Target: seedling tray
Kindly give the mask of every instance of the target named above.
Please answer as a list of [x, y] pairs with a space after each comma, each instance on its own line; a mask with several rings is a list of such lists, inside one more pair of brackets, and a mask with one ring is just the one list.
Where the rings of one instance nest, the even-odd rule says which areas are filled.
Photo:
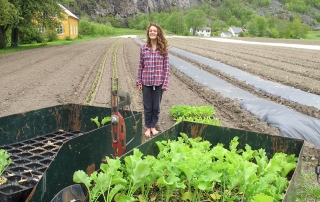
[[[91, 173], [97, 168], [99, 168], [105, 157], [113, 155], [111, 132], [111, 125], [106, 125], [99, 128], [89, 119], [97, 117], [101, 120], [105, 117], [111, 115], [111, 108], [98, 107], [73, 104], [65, 104], [3, 117], [0, 117], [0, 148], [5, 149], [10, 155], [10, 157], [13, 161], [3, 174], [9, 180], [6, 184], [0, 186], [0, 202], [7, 202], [32, 201], [50, 201], [60, 190], [69, 185], [73, 184], [72, 175], [75, 170], [84, 169]], [[119, 111], [124, 119], [127, 133], [125, 138], [131, 143], [127, 145], [126, 152], [141, 144], [142, 124], [142, 116], [140, 112], [134, 112], [120, 109]]]
[[78, 136], [83, 135], [83, 131], [57, 131], [59, 132], [52, 133], [31, 139], [24, 141], [0, 147], [0, 149], [5, 149], [9, 154], [12, 162], [5, 171], [3, 176], [7, 178], [7, 183], [0, 187], [0, 202], [24, 202], [40, 179], [47, 168], [54, 158], [56, 154], [62, 145], [69, 140]]

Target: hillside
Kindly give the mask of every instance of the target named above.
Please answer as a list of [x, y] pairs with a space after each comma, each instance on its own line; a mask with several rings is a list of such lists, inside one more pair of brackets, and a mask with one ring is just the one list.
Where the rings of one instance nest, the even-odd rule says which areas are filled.
[[[167, 12], [174, 11], [178, 9], [187, 10], [205, 3], [209, 6], [216, 12], [219, 10], [220, 6], [227, 2], [232, 3], [232, 0], [75, 0], [75, 2], [69, 4], [68, 8], [81, 18], [82, 17], [86, 16], [93, 21], [104, 22], [107, 16], [115, 16], [122, 19], [125, 22], [127, 18], [134, 17], [138, 12], [149, 14], [154, 11], [161, 12]], [[270, 15], [283, 20], [290, 20], [293, 18], [298, 18], [302, 19], [302, 22], [309, 25], [313, 29], [320, 30], [320, 5], [314, 6], [317, 3], [311, 4], [312, 0], [301, 0], [305, 6], [305, 8], [301, 8], [301, 2], [295, 5], [289, 4], [286, 5], [282, 2], [290, 2], [287, 0], [267, 0], [263, 1], [251, 0], [237, 0], [236, 2], [241, 3], [246, 7], [250, 9], [254, 12], [262, 16]], [[293, 6], [293, 9], [299, 11], [297, 12], [287, 10], [288, 6]]]

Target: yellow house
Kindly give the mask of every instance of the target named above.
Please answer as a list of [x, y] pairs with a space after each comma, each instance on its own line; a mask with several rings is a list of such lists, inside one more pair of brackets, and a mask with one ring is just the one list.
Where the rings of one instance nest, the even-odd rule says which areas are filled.
[[66, 39], [64, 38], [69, 37], [72, 39], [79, 37], [78, 36], [78, 28], [79, 18], [66, 8], [60, 4], [59, 5], [64, 11], [65, 20], [57, 19], [60, 24], [56, 29], [58, 37], [58, 38], [62, 39]]

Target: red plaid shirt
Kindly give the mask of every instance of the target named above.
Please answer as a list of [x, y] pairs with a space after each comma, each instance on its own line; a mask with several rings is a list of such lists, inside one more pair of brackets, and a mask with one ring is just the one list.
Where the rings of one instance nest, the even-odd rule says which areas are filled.
[[159, 50], [157, 49], [153, 52], [151, 48], [145, 44], [140, 47], [140, 60], [138, 69], [137, 76], [136, 84], [137, 86], [141, 84], [148, 86], [158, 86], [162, 85], [162, 89], [167, 90], [169, 89], [169, 73], [170, 75], [169, 68], [169, 59], [168, 54], [164, 55], [161, 55]]

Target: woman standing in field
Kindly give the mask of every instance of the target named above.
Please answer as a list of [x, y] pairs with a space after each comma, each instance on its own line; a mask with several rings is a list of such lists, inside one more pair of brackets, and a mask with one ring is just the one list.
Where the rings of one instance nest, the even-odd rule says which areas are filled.
[[149, 137], [152, 135], [156, 135], [159, 133], [155, 128], [159, 119], [160, 111], [160, 107], [163, 91], [168, 90], [169, 78], [169, 67], [168, 47], [168, 43], [164, 35], [162, 28], [158, 25], [154, 23], [150, 23], [147, 29], [147, 43], [140, 47], [140, 60], [138, 68], [136, 83], [137, 87], [142, 90], [143, 98], [144, 112], [145, 124], [146, 128], [145, 136]]

